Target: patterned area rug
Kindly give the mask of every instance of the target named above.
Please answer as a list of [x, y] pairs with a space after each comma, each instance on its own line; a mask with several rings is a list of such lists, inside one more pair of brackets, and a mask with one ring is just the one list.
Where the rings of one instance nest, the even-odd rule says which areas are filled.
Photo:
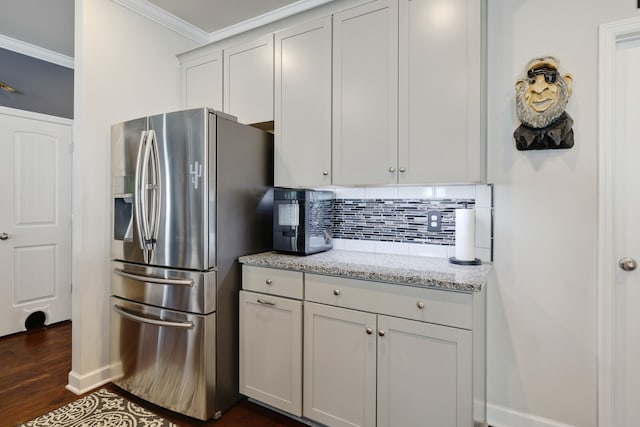
[[96, 426], [105, 427], [177, 427], [176, 425], [164, 419], [129, 401], [124, 398], [105, 389], [100, 390], [26, 423], [19, 427], [92, 427]]

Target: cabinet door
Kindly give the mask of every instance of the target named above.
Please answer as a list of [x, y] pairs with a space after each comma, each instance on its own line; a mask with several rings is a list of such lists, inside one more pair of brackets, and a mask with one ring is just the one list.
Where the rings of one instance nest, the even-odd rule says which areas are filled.
[[397, 135], [398, 21], [397, 0], [378, 0], [335, 14], [333, 23], [333, 185], [397, 184]]
[[376, 315], [358, 311], [305, 302], [304, 326], [304, 416], [332, 427], [374, 426], [376, 410], [375, 406], [376, 392]]
[[223, 110], [223, 81], [222, 52], [219, 51], [185, 62], [181, 64], [182, 92], [183, 104], [186, 109], [205, 107], [209, 107], [219, 111]]
[[244, 291], [240, 291], [240, 342], [239, 346], [240, 360], [240, 393], [300, 417], [302, 413], [302, 301], [293, 300]]
[[411, 426], [468, 427], [473, 425], [472, 410], [472, 331], [380, 315], [378, 319], [378, 330], [385, 335], [378, 336], [378, 427]]
[[273, 35], [271, 34], [259, 39], [224, 50], [224, 98], [225, 112], [237, 116], [239, 122], [249, 124], [269, 121], [273, 121], [273, 65], [274, 61], [273, 54]]
[[481, 123], [481, 83], [485, 77], [481, 67], [482, 28], [482, 0], [399, 0], [399, 35], [399, 166], [407, 170], [399, 176], [400, 184], [477, 182], [484, 180], [484, 129]]
[[275, 34], [275, 130], [274, 177], [275, 185], [297, 187], [330, 185], [331, 181], [331, 16], [290, 28]]

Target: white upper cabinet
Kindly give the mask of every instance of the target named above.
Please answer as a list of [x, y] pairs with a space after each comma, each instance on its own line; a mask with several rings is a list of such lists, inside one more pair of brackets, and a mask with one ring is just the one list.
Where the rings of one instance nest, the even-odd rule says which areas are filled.
[[273, 121], [273, 87], [274, 63], [273, 34], [255, 40], [224, 50], [224, 111], [238, 117], [238, 121], [245, 124]]
[[276, 186], [291, 186], [298, 187], [331, 185], [331, 17], [325, 17], [314, 21], [295, 26], [275, 34], [275, 114], [274, 121], [275, 129], [274, 180]]
[[411, 184], [424, 185], [486, 182], [485, 63], [486, 0], [365, 0], [345, 10], [344, 3], [338, 2], [332, 15], [306, 22], [302, 16], [289, 18], [282, 25], [284, 29], [267, 35], [257, 33], [252, 41], [227, 48], [229, 40], [181, 56], [183, 102], [186, 108], [209, 106], [237, 116], [241, 123], [274, 122], [274, 181], [277, 186], [304, 187]]
[[219, 111], [223, 111], [223, 70], [222, 51], [218, 51], [193, 59], [182, 62], [181, 67], [182, 98], [184, 108], [210, 107]]
[[407, 170], [399, 175], [400, 184], [435, 183], [481, 182], [485, 179], [484, 129], [481, 118], [483, 108], [481, 92], [484, 76], [481, 59], [483, 40], [483, 0], [399, 0], [399, 165]]
[[397, 130], [398, 82], [398, 0], [377, 0], [335, 14], [333, 20], [333, 185], [397, 184], [398, 164]]

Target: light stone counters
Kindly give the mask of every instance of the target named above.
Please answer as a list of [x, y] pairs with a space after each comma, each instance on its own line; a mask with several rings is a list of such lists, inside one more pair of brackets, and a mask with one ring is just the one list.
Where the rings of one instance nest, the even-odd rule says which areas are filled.
[[392, 283], [403, 285], [419, 286], [465, 292], [479, 292], [486, 283], [491, 266], [485, 263], [475, 266], [465, 266], [450, 264], [446, 258], [436, 258], [350, 251], [332, 249], [334, 250], [306, 256], [291, 255], [274, 252], [268, 252], [240, 257], [239, 260], [242, 264], [264, 267], [282, 269]]

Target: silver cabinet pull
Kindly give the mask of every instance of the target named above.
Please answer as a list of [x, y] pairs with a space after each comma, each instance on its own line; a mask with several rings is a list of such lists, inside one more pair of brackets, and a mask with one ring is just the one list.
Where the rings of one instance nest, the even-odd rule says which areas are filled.
[[322, 173], [324, 176], [328, 176], [329, 174], [330, 173], [326, 170], [323, 170]]
[[9, 237], [10, 237], [8, 233], [2, 232], [4, 233], [0, 233], [0, 240], [4, 240], [2, 241], [9, 239]]
[[173, 279], [157, 277], [141, 275], [130, 273], [120, 269], [114, 269], [114, 273], [120, 276], [134, 280], [143, 282], [161, 284], [168, 285], [172, 285], [187, 286], [192, 287], [195, 282], [191, 279]]
[[134, 321], [141, 323], [151, 324], [153, 325], [165, 327], [172, 327], [186, 329], [192, 329], [194, 326], [193, 322], [188, 321], [186, 322], [173, 322], [160, 320], [149, 318], [139, 315], [128, 312], [125, 308], [118, 305], [114, 305], [113, 309], [122, 316]]
[[384, 330], [380, 329], [378, 332], [378, 335], [381, 337], [383, 337], [385, 334]]
[[341, 290], [335, 289], [334, 288], [333, 293], [336, 296], [340, 295], [341, 292], [339, 291]]
[[390, 173], [394, 173], [396, 171], [395, 167], [391, 166], [390, 165], [389, 169], [388, 169]]
[[402, 173], [406, 172], [406, 168], [402, 167], [400, 167], [399, 170], [400, 173]]
[[620, 259], [618, 264], [621, 269], [625, 271], [632, 271], [636, 269], [637, 267], [637, 261], [634, 259], [629, 257], [625, 257]]
[[418, 301], [420, 302], [416, 302], [418, 303], [416, 304], [418, 309], [424, 309], [425, 306], [423, 302], [422, 301]]
[[270, 285], [274, 282], [270, 279], [266, 279], [265, 283], [268, 285]]
[[271, 306], [275, 306], [275, 303], [273, 302], [260, 299], [257, 299], [257, 301], [259, 304]]
[[369, 335], [371, 335], [373, 332], [372, 328], [366, 328], [366, 333]]

